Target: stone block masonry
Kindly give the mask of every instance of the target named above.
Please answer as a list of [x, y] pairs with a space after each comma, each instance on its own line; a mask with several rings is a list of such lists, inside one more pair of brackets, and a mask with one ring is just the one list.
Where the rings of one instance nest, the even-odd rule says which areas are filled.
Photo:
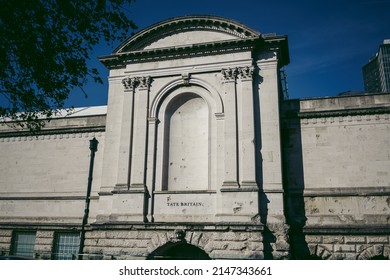
[[[106, 230], [93, 229], [87, 232], [86, 237], [85, 248], [86, 258], [91, 259], [143, 259], [148, 258], [156, 252], [168, 244], [172, 247], [176, 245], [189, 244], [201, 249], [212, 259], [265, 259], [264, 248], [268, 246], [276, 248], [274, 251], [275, 258], [286, 258], [285, 251], [288, 247], [266, 241], [263, 237], [263, 233], [260, 227], [255, 231], [249, 230], [245, 226], [235, 227], [234, 231], [225, 228], [219, 231], [215, 226], [212, 230], [210, 226], [205, 229], [195, 229], [188, 226], [174, 227], [176, 226], [151, 226], [151, 229], [143, 228], [104, 229]], [[278, 246], [281, 246], [282, 251], [277, 251]]]
[[12, 230], [0, 229], [0, 255], [7, 255], [10, 253], [11, 247], [12, 234]]
[[301, 258], [316, 259], [314, 258], [325, 259], [389, 259], [390, 255], [390, 236], [388, 233], [384, 235], [306, 235], [305, 240], [309, 249], [310, 255]]

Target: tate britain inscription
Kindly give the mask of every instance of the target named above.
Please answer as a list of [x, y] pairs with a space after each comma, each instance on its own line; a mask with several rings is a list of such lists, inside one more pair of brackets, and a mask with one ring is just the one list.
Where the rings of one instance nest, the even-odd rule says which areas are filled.
[[160, 221], [185, 222], [200, 222], [211, 221], [215, 214], [215, 193], [207, 192], [183, 192], [181, 193], [155, 193], [154, 207], [155, 206], [154, 220], [158, 222]]
[[204, 207], [204, 203], [202, 202], [169, 202], [168, 200], [167, 205], [167, 206], [172, 207]]
[[189, 201], [191, 202], [185, 201], [173, 201], [172, 202], [171, 197], [167, 197], [167, 206], [170, 207], [204, 207], [204, 203], [199, 201]]

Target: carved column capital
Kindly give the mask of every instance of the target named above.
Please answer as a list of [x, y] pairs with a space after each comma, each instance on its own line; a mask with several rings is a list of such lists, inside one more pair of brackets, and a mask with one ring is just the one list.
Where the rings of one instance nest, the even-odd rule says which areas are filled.
[[229, 68], [225, 69], [222, 69], [221, 72], [225, 81], [235, 81], [235, 80], [237, 77], [238, 73], [238, 69], [236, 68]]
[[138, 84], [139, 88], [144, 89], [149, 89], [149, 88], [151, 84], [152, 80], [150, 76], [142, 76], [144, 77], [140, 77], [136, 78], [138, 79]]
[[144, 76], [142, 77], [128, 77], [123, 79], [122, 82], [126, 90], [134, 90], [138, 87], [141, 89], [149, 89], [152, 79], [150, 76]]
[[242, 79], [252, 79], [253, 77], [254, 71], [254, 67], [252, 66], [245, 66], [247, 67], [242, 67], [238, 68], [238, 77]]
[[134, 90], [137, 85], [137, 79], [134, 77], [127, 77], [122, 80], [122, 83], [126, 90]]

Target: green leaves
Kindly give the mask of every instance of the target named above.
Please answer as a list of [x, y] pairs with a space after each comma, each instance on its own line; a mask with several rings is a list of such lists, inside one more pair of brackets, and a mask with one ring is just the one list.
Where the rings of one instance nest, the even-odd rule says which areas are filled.
[[125, 39], [126, 34], [137, 27], [123, 12], [122, 6], [131, 3], [132, 0], [20, 0], [17, 1], [0, 0], [0, 32], [1, 36], [0, 45], [0, 117], [7, 117], [18, 122], [21, 127], [27, 127], [32, 130], [41, 128], [45, 124], [41, 121], [42, 117], [50, 117], [53, 110], [62, 109], [71, 90], [76, 87], [82, 88], [90, 76], [96, 83], [103, 83], [96, 68], [88, 69], [87, 64], [92, 47], [102, 40], [109, 42]]

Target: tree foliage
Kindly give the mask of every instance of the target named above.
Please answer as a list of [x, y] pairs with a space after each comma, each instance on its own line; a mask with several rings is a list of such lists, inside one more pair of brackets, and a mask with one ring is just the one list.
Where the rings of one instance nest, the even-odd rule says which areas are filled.
[[0, 45], [0, 117], [22, 121], [17, 123], [32, 130], [40, 129], [43, 123], [38, 116], [50, 118], [57, 110], [62, 109], [71, 90], [77, 87], [82, 88], [89, 77], [96, 82], [103, 83], [96, 68], [88, 68], [87, 64], [92, 48], [102, 40], [113, 42], [117, 40], [123, 40], [128, 32], [138, 27], [124, 14], [123, 5], [133, 2], [132, 0], [0, 0], [0, 32], [1, 36]]

